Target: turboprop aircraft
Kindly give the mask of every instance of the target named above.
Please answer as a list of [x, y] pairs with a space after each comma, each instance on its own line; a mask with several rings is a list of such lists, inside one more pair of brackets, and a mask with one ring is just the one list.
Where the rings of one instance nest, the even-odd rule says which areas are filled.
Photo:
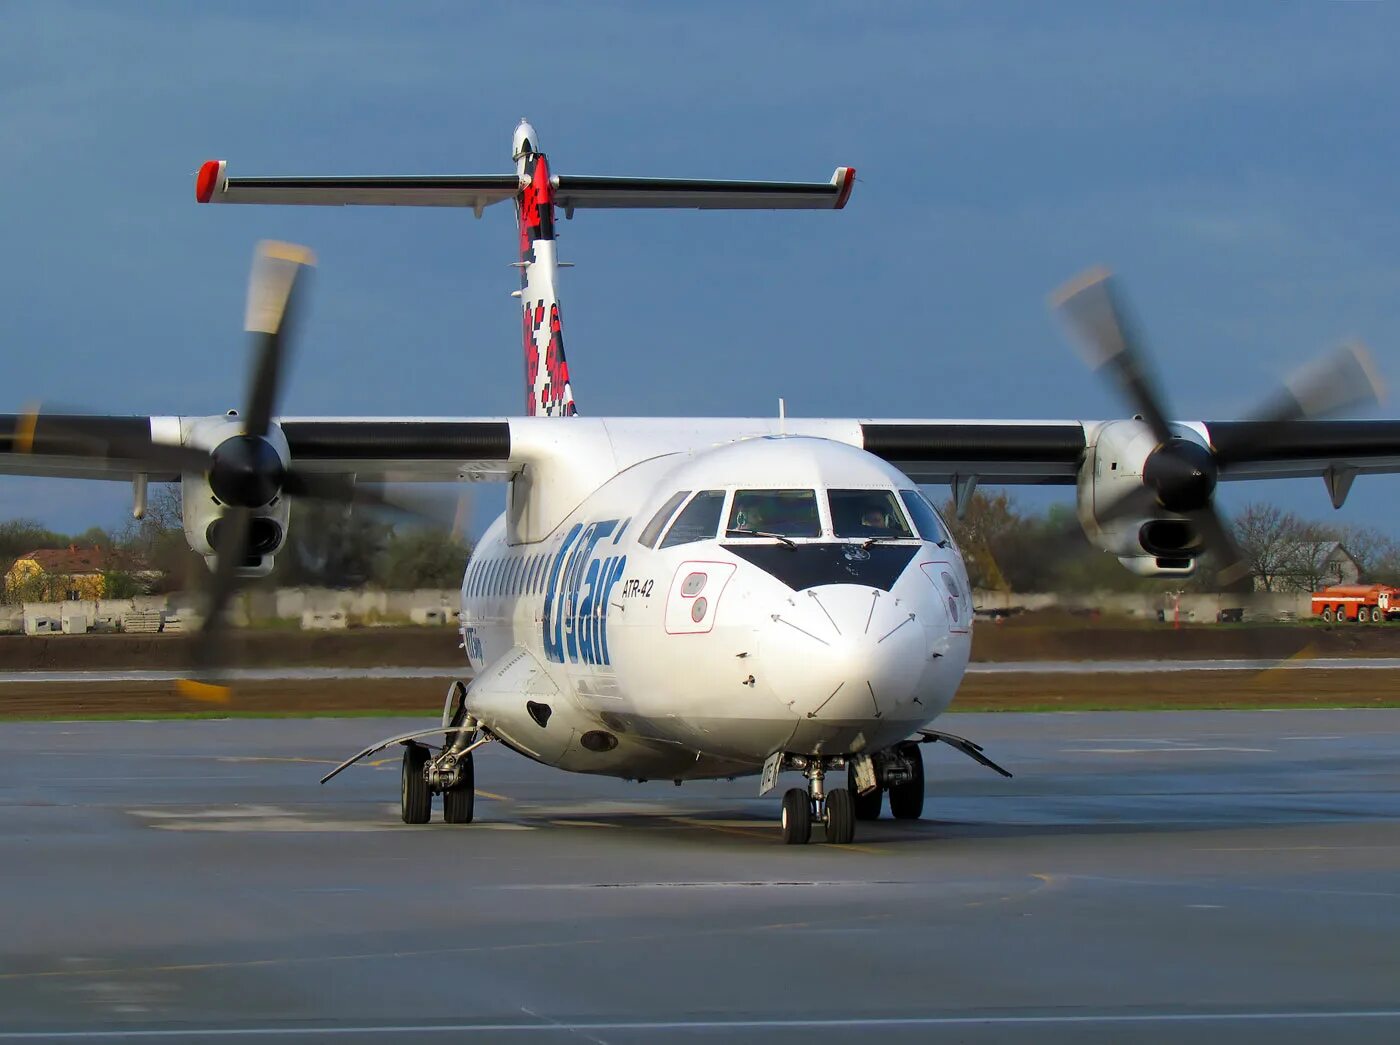
[[765, 794], [785, 771], [803, 775], [780, 803], [783, 841], [804, 844], [818, 823], [830, 843], [850, 843], [858, 820], [879, 817], [919, 818], [925, 801], [921, 742], [943, 742], [1005, 774], [975, 743], [929, 728], [955, 696], [968, 661], [974, 610], [966, 569], [946, 523], [919, 487], [947, 483], [962, 504], [978, 483], [1074, 485], [1080, 521], [1091, 541], [1143, 576], [1183, 577], [1211, 550], [1224, 586], [1240, 587], [1245, 570], [1213, 499], [1217, 481], [1319, 475], [1339, 507], [1357, 474], [1400, 471], [1400, 421], [1320, 420], [1374, 398], [1378, 387], [1364, 349], [1345, 347], [1294, 378], [1249, 421], [1172, 421], [1110, 276], [1098, 270], [1065, 287], [1054, 301], [1096, 367], [1121, 387], [1133, 415], [1104, 421], [579, 417], [562, 337], [554, 237], [556, 214], [597, 207], [844, 208], [855, 171], [839, 167], [829, 182], [791, 183], [584, 177], [553, 174], [533, 127], [522, 121], [513, 139], [514, 174], [476, 177], [234, 178], [221, 160], [204, 164], [195, 181], [200, 203], [488, 207], [512, 199], [518, 219], [525, 374], [525, 416], [464, 418], [275, 417], [289, 320], [309, 251], [264, 244], [255, 263], [247, 321], [258, 348], [246, 408], [215, 416], [0, 415], [0, 472], [132, 481], [139, 509], [148, 481], [180, 481], [187, 542], [211, 564], [198, 677], [183, 688], [194, 699], [222, 696], [210, 652], [223, 611], [243, 578], [265, 574], [287, 537], [290, 500], [301, 497], [351, 504], [383, 504], [376, 482], [506, 481], [507, 507], [478, 543], [461, 584], [461, 638], [472, 681], [452, 685], [440, 724], [371, 745], [325, 777], [390, 744], [402, 744], [401, 811], [405, 823], [429, 822], [436, 794], [449, 824], [474, 820], [474, 750], [492, 742], [559, 769], [641, 780], [689, 780], [757, 774]]

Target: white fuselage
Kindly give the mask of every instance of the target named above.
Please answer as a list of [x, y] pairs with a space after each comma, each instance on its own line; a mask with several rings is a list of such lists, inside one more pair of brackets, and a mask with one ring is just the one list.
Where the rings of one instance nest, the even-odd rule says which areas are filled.
[[[628, 467], [585, 498], [542, 541], [511, 543], [506, 515], [491, 525], [474, 552], [462, 588], [462, 635], [475, 675], [468, 699], [470, 710], [497, 737], [531, 757], [568, 770], [638, 778], [692, 779], [755, 772], [773, 751], [836, 755], [878, 751], [909, 736], [947, 708], [964, 673], [970, 650], [972, 605], [965, 567], [945, 532], [871, 541], [836, 534], [826, 491], [893, 491], [895, 497], [920, 496], [910, 479], [870, 454], [841, 442], [805, 436], [767, 436], [693, 452], [665, 454]], [[737, 491], [814, 491], [820, 511], [820, 533], [786, 539], [728, 533]], [[683, 543], [669, 532], [690, 497], [701, 491], [722, 507], [707, 533]]]

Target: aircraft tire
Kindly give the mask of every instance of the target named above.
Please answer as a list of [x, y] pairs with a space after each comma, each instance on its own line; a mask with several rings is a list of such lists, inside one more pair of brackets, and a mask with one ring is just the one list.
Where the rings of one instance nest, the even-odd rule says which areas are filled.
[[877, 787], [874, 791], [867, 794], [861, 794], [857, 789], [854, 778], [854, 769], [848, 769], [848, 788], [853, 798], [856, 821], [874, 821], [880, 818], [883, 802], [883, 789]]
[[916, 820], [922, 816], [924, 801], [924, 774], [921, 750], [917, 745], [909, 745], [901, 752], [910, 762], [913, 769], [913, 779], [907, 782], [894, 785], [889, 788], [889, 801], [891, 814], [895, 819]]
[[411, 742], [405, 745], [401, 773], [401, 814], [403, 822], [409, 824], [427, 824], [431, 818], [431, 792], [423, 775], [423, 769], [428, 759], [429, 753], [427, 747]]
[[474, 756], [469, 752], [463, 757], [462, 776], [457, 785], [443, 793], [443, 804], [444, 822], [452, 824], [470, 824], [474, 818]]
[[826, 808], [827, 814], [825, 827], [826, 841], [831, 844], [849, 844], [853, 841], [855, 833], [855, 811], [853, 798], [850, 790], [839, 788], [826, 793]]
[[799, 788], [788, 789], [783, 797], [781, 818], [783, 839], [784, 844], [793, 845], [805, 844], [810, 840], [811, 826], [811, 817], [809, 800], [806, 790]]

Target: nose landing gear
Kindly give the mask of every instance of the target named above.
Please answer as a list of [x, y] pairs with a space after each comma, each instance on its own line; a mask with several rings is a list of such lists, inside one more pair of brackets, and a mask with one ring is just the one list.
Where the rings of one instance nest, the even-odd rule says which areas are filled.
[[785, 844], [806, 844], [810, 838], [813, 821], [824, 825], [826, 841], [832, 844], [849, 844], [854, 840], [855, 820], [855, 805], [851, 792], [844, 787], [825, 791], [825, 774], [835, 760], [811, 756], [793, 758], [792, 768], [800, 768], [807, 779], [807, 788], [793, 788], [784, 793], [781, 818], [783, 840]]

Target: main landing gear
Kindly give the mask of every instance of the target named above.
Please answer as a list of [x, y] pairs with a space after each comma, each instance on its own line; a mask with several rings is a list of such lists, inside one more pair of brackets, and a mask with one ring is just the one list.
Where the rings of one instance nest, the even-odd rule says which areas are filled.
[[847, 760], [849, 790], [853, 798], [856, 820], [873, 821], [880, 818], [885, 794], [889, 796], [890, 813], [896, 819], [914, 820], [921, 818], [924, 801], [924, 772], [921, 751], [917, 743], [906, 742], [870, 757], [870, 767], [876, 782], [874, 787], [862, 792], [860, 786], [857, 756]]
[[432, 795], [441, 793], [443, 800], [443, 821], [450, 824], [470, 824], [474, 817], [474, 768], [473, 749], [478, 746], [475, 733], [462, 732], [435, 757], [427, 746], [411, 740], [404, 743], [401, 772], [401, 817], [405, 824], [425, 824], [431, 820]]

